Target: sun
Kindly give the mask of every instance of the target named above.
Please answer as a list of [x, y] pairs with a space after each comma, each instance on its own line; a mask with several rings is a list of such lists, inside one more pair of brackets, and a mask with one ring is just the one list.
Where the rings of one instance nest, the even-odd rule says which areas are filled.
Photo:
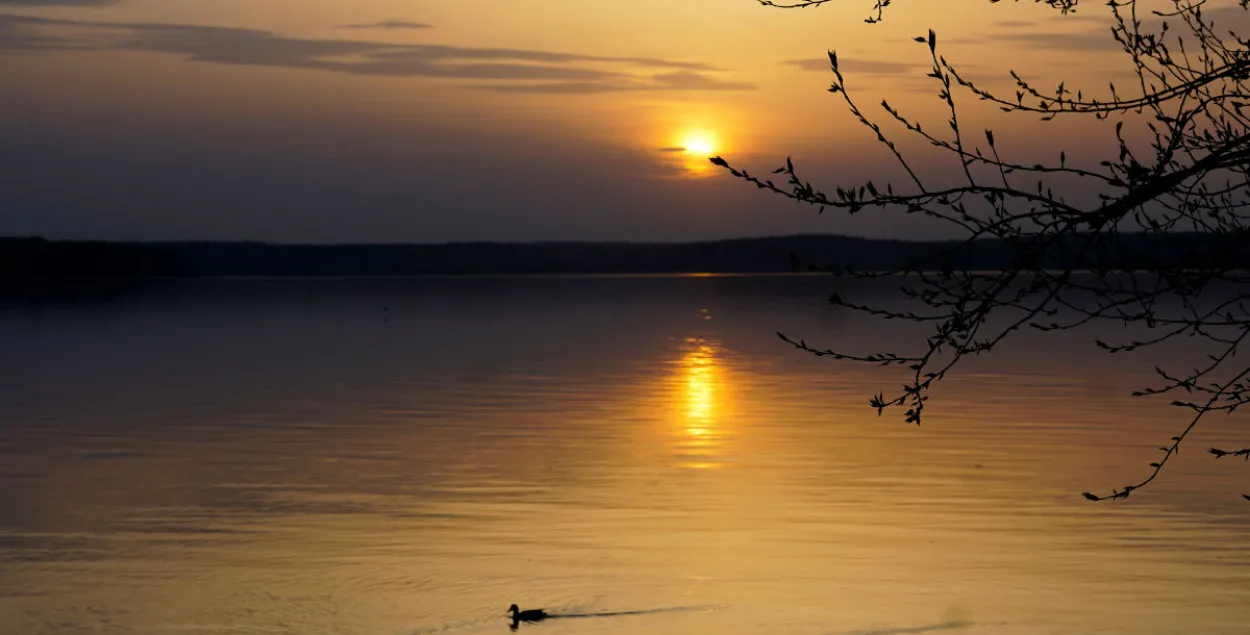
[[681, 144], [686, 153], [705, 157], [709, 157], [716, 153], [718, 149], [718, 144], [714, 135], [710, 133], [701, 131], [686, 134], [683, 138]]
[[663, 161], [668, 167], [673, 169], [675, 175], [683, 177], [705, 177], [720, 173], [709, 160], [727, 151], [723, 138], [715, 128], [709, 125], [691, 125], [687, 127], [671, 129], [658, 139], [662, 145]]

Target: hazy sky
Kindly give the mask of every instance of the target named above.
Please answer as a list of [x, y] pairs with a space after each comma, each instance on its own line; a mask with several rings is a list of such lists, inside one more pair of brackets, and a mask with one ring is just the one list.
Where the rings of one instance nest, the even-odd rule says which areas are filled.
[[[1127, 69], [1107, 31], [1106, 7], [1089, 1], [1073, 16], [1029, 3], [899, 0], [878, 25], [864, 24], [872, 0], [848, 0], [803, 11], [766, 8], [748, 0], [0, 0], [0, 235], [122, 239], [245, 239], [299, 242], [600, 239], [679, 240], [816, 232], [912, 237], [933, 229], [886, 215], [820, 215], [737, 182], [705, 162], [710, 152], [761, 173], [778, 166], [790, 153], [811, 179], [828, 188], [896, 174], [871, 134], [853, 122], [839, 98], [828, 93], [827, 49], [836, 49], [856, 97], [871, 110], [883, 97], [938, 129], [946, 119], [927, 73], [927, 47], [910, 39], [934, 27], [949, 59], [972, 76], [1003, 85], [1010, 67], [1030, 77], [1104, 84]], [[967, 99], [969, 128], [994, 127], [1001, 149], [1019, 158], [1108, 144], [1083, 127], [1041, 125], [1027, 117], [1006, 118]], [[920, 162], [937, 173], [952, 168], [929, 156]]]

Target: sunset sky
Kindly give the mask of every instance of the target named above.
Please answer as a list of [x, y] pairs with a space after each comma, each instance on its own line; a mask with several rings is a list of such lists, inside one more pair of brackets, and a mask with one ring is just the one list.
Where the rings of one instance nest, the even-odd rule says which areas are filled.
[[[1029, 3], [899, 1], [878, 25], [864, 24], [872, 0], [848, 0], [802, 11], [763, 8], [754, 0], [478, 0], [0, 0], [0, 190], [3, 194], [0, 234], [99, 239], [237, 239], [300, 242], [523, 240], [689, 240], [815, 232], [907, 237], [931, 235], [932, 227], [886, 215], [821, 215], [735, 181], [706, 162], [709, 153], [761, 173], [792, 157], [808, 178], [827, 188], [896, 176], [896, 168], [828, 87], [827, 50], [836, 48], [854, 95], [874, 114], [882, 97], [937, 128], [946, 120], [927, 73], [928, 49], [910, 39], [933, 27], [948, 58], [969, 75], [1004, 87], [1009, 67], [1051, 86], [1061, 79], [1104, 86], [1127, 69], [1107, 30], [1109, 21], [1102, 3], [1085, 3], [1074, 16]], [[1072, 158], [1109, 142], [1109, 132], [1085, 125], [1043, 125], [1027, 117], [1005, 117], [965, 99], [969, 129], [995, 128], [1000, 149], [1022, 159], [1066, 149]], [[952, 166], [920, 149], [919, 162], [938, 174]]]

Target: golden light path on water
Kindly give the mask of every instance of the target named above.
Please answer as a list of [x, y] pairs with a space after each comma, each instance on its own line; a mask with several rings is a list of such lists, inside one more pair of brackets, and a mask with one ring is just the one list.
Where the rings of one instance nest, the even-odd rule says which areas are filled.
[[700, 338], [686, 338], [687, 350], [675, 368], [679, 379], [675, 383], [680, 389], [681, 417], [678, 425], [680, 438], [678, 446], [686, 460], [681, 463], [687, 467], [707, 469], [719, 466], [725, 440], [729, 435], [726, 418], [728, 385], [728, 372], [719, 356], [721, 352], [714, 344]]

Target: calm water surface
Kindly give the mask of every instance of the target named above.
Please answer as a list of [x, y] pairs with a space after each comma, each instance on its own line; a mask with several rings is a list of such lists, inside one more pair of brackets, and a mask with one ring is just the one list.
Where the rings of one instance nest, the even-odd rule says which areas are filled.
[[[994, 357], [977, 361], [936, 391], [925, 427], [905, 427], [897, 413], [878, 419], [866, 399], [901, 384], [901, 374], [806, 357], [775, 338], [777, 329], [823, 344], [866, 351], [908, 333], [833, 310], [821, 301], [834, 283], [813, 277], [707, 278], [587, 278], [160, 282], [135, 289], [0, 303], [0, 631], [21, 635], [77, 633], [340, 634], [507, 633], [506, 606], [542, 607], [568, 617], [520, 627], [531, 635], [572, 633], [909, 635], [1246, 633], [1250, 626], [1250, 504], [1250, 466], [1203, 456], [1207, 445], [1245, 446], [1237, 418], [1211, 419], [1159, 484], [1122, 503], [1093, 505], [1078, 495], [1139, 480], [1182, 417], [1160, 403], [1129, 398], [1157, 359], [1105, 356], [1088, 346], [1099, 331], [1058, 338], [1025, 337]], [[840, 292], [883, 295], [889, 287], [860, 287]]]

